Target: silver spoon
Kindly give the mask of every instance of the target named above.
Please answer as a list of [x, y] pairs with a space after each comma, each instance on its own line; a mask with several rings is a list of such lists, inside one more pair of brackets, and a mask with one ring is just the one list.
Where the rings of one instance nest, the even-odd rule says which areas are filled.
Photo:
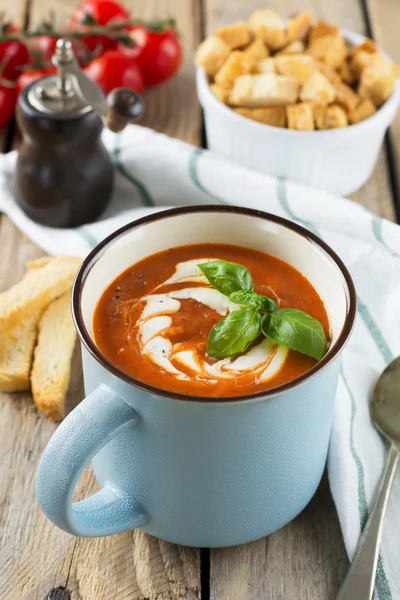
[[375, 387], [370, 407], [372, 421], [377, 428], [391, 443], [383, 475], [377, 491], [375, 504], [370, 514], [348, 573], [337, 596], [337, 600], [371, 600], [373, 596], [380, 544], [382, 535], [384, 518], [399, 458], [400, 444], [400, 357], [392, 361], [381, 375]]

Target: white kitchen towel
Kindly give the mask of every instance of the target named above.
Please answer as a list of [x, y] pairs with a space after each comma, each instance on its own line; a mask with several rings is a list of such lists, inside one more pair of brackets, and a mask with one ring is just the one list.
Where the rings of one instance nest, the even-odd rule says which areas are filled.
[[[152, 211], [176, 205], [220, 203], [238, 205], [269, 211], [297, 222], [323, 238], [344, 260], [354, 279], [358, 296], [358, 316], [354, 334], [344, 353], [328, 462], [329, 478], [348, 553], [352, 557], [362, 528], [366, 521], [376, 486], [383, 469], [387, 446], [370, 423], [368, 401], [376, 379], [385, 366], [400, 353], [400, 227], [373, 215], [355, 203], [315, 189], [263, 175], [225, 160], [214, 154], [137, 126], [131, 126], [118, 136], [105, 131], [104, 140], [115, 164], [117, 177], [113, 200], [105, 213], [96, 223], [73, 229], [51, 229], [34, 223], [24, 215], [16, 204], [13, 180], [16, 157], [14, 152], [0, 158], [0, 210], [6, 213], [24, 233], [47, 252], [54, 255], [73, 254], [84, 257], [93, 246], [118, 227]], [[380, 600], [400, 600], [400, 477], [398, 473], [389, 506], [378, 568], [376, 596]]]

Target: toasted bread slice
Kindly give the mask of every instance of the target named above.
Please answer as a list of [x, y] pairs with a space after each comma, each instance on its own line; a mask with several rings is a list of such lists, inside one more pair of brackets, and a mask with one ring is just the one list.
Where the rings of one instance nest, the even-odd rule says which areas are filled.
[[287, 75], [295, 77], [301, 84], [305, 83], [309, 78], [317, 67], [316, 63], [312, 57], [305, 55], [288, 54], [288, 55], [275, 56], [276, 73], [283, 75]]
[[0, 346], [0, 391], [5, 392], [10, 392], [25, 391], [30, 389], [30, 373], [34, 347], [37, 335], [37, 328], [39, 315], [35, 315], [18, 323], [14, 326], [2, 334]]
[[29, 270], [19, 282], [8, 290], [0, 294], [0, 334], [23, 320], [42, 312], [47, 305], [53, 300], [66, 292], [71, 286], [82, 260], [75, 257], [57, 257], [41, 268]]
[[229, 98], [229, 103], [238, 106], [253, 108], [284, 105], [296, 102], [298, 95], [299, 84], [295, 78], [287, 76], [283, 76], [272, 74], [264, 74], [260, 75], [243, 75], [236, 80], [233, 89]]
[[240, 21], [221, 28], [216, 31], [216, 36], [220, 38], [232, 49], [240, 48], [249, 44], [251, 40], [251, 36], [250, 31], [246, 23], [242, 21]]
[[290, 129], [308, 131], [314, 130], [314, 117], [312, 105], [309, 103], [298, 103], [300, 104], [289, 105], [286, 107], [287, 113], [288, 128]]
[[35, 350], [31, 378], [33, 398], [38, 409], [45, 413], [48, 418], [55, 421], [63, 419], [65, 415], [65, 398], [69, 384], [72, 356], [76, 340], [76, 334], [71, 314], [70, 303], [70, 291], [50, 303], [42, 315], [39, 325], [38, 342]]
[[208, 75], [213, 76], [218, 72], [229, 55], [230, 51], [230, 47], [225, 41], [218, 37], [214, 36], [205, 39], [198, 47], [195, 56], [195, 62], [197, 66], [202, 66]]
[[286, 125], [286, 110], [284, 106], [275, 106], [277, 107], [259, 108], [252, 109], [244, 108], [240, 108], [234, 109], [237, 113], [258, 122], [269, 125], [284, 128]]
[[42, 256], [40, 258], [28, 261], [26, 265], [27, 270], [29, 270], [41, 268], [45, 266], [51, 262], [54, 258], [55, 257], [47, 256]]

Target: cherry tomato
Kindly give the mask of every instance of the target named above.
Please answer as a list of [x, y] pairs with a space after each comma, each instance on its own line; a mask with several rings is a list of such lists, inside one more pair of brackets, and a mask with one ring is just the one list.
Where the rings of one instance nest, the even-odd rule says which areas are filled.
[[[109, 24], [110, 22], [115, 23], [125, 21], [130, 19], [130, 14], [126, 8], [114, 0], [83, 0], [74, 11], [70, 25], [71, 29], [86, 31], [90, 31], [91, 27], [97, 25], [103, 26]], [[89, 52], [100, 54], [108, 50], [117, 48], [118, 42], [110, 37], [103, 35], [94, 35], [81, 38], [81, 42], [88, 48]]]
[[16, 86], [5, 85], [0, 82], [0, 127], [4, 126], [10, 121], [13, 116], [15, 110], [17, 95]]
[[40, 36], [42, 37], [32, 38], [31, 44], [34, 51], [39, 54], [41, 59], [44, 61], [50, 61], [55, 52], [57, 38], [49, 36]]
[[17, 83], [17, 94], [19, 94], [23, 89], [34, 81], [42, 77], [53, 74], [57, 71], [55, 67], [50, 67], [46, 69], [27, 70], [18, 78]]
[[83, 0], [76, 8], [72, 16], [72, 22], [76, 24], [89, 24], [84, 22], [88, 15], [92, 18], [93, 24], [104, 25], [108, 24], [110, 21], [117, 22], [125, 21], [130, 19], [130, 13], [124, 6], [114, 0]]
[[173, 29], [168, 28], [160, 32], [150, 30], [143, 26], [133, 26], [130, 31], [130, 35], [135, 44], [134, 48], [129, 48], [124, 51], [129, 55], [132, 56], [142, 72], [145, 85], [150, 86], [163, 82], [171, 78], [177, 71], [182, 61], [182, 47], [177, 33]]
[[103, 89], [107, 95], [113, 89], [119, 87], [126, 87], [132, 89], [141, 94], [144, 88], [143, 78], [140, 70], [131, 57], [117, 50], [109, 50], [102, 55], [91, 62], [83, 71]]
[[[16, 80], [23, 70], [23, 66], [30, 62], [30, 54], [26, 45], [20, 41], [17, 40], [0, 43], [0, 73], [3, 78], [10, 80]], [[18, 33], [20, 30], [10, 23], [3, 20], [0, 24], [0, 32], [4, 34]]]

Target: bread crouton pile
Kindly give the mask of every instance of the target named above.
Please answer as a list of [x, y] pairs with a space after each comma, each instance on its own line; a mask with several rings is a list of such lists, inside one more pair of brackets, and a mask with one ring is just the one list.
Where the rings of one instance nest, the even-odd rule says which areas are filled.
[[27, 271], [18, 283], [0, 295], [0, 391], [6, 392], [23, 391], [31, 389], [36, 406], [52, 420], [61, 420], [65, 415], [64, 403], [70, 376], [70, 365], [76, 339], [76, 335], [70, 308], [70, 297], [72, 284], [81, 263], [80, 259], [73, 257], [44, 257], [27, 263]]
[[196, 53], [196, 65], [203, 67], [209, 77], [212, 93], [222, 102], [230, 106], [241, 115], [265, 124], [297, 130], [323, 130], [343, 127], [357, 123], [373, 115], [392, 94], [399, 73], [398, 67], [383, 56], [370, 38], [358, 46], [349, 47], [336, 26], [320, 21], [313, 25], [311, 12], [306, 12], [285, 21], [275, 10], [261, 9], [252, 13], [247, 23], [238, 22], [219, 29], [214, 36], [208, 38], [201, 43]]

